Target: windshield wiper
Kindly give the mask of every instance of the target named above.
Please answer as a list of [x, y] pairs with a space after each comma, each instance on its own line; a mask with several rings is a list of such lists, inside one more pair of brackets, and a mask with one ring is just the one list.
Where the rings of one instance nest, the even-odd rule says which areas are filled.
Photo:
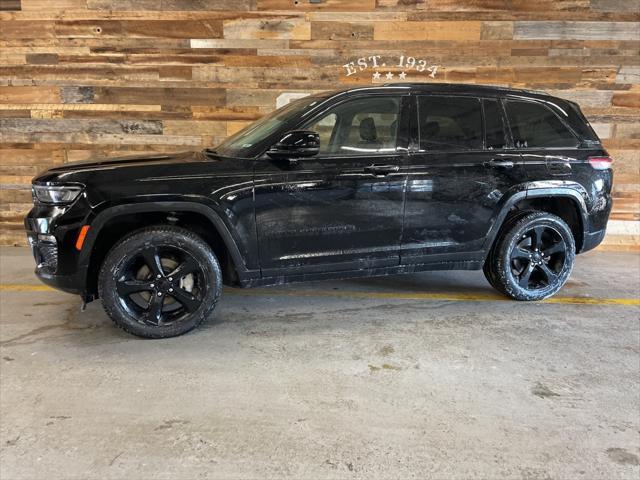
[[205, 148], [204, 151], [206, 154], [211, 155], [216, 155], [218, 151], [212, 148]]

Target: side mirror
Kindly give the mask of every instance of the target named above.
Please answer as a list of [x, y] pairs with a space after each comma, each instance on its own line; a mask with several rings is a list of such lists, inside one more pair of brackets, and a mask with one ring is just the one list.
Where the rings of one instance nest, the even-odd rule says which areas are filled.
[[313, 131], [299, 130], [295, 130], [287, 133], [265, 153], [273, 159], [292, 159], [304, 157], [309, 157], [319, 154], [320, 140], [319, 134]]

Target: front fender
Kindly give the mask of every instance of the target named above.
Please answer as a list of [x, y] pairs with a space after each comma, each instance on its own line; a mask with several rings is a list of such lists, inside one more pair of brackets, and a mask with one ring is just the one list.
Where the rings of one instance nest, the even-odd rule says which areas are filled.
[[238, 243], [219, 213], [208, 205], [189, 201], [173, 201], [154, 201], [139, 203], [122, 203], [104, 208], [91, 219], [89, 231], [79, 257], [79, 265], [86, 268], [90, 262], [94, 244], [105, 224], [116, 217], [147, 212], [191, 212], [201, 214], [207, 218], [220, 235], [224, 242], [239, 275], [247, 274], [249, 271], [246, 266], [245, 259], [239, 248]]

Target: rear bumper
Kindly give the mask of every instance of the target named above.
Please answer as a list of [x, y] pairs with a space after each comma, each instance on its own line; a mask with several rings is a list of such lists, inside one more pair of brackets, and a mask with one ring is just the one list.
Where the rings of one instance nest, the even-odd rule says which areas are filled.
[[585, 233], [584, 241], [582, 248], [579, 253], [582, 253], [593, 249], [599, 245], [603, 240], [605, 236], [606, 232], [606, 228], [598, 231]]

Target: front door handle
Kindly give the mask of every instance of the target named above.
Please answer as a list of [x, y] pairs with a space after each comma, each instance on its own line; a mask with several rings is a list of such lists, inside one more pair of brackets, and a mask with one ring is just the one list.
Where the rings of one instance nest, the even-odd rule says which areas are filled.
[[364, 167], [365, 174], [366, 173], [372, 174], [378, 176], [383, 176], [388, 174], [399, 171], [399, 165], [378, 165], [374, 164], [369, 166]]
[[497, 158], [495, 158], [485, 163], [486, 166], [494, 168], [504, 168], [509, 169], [514, 167], [514, 163], [513, 160], [507, 159]]

